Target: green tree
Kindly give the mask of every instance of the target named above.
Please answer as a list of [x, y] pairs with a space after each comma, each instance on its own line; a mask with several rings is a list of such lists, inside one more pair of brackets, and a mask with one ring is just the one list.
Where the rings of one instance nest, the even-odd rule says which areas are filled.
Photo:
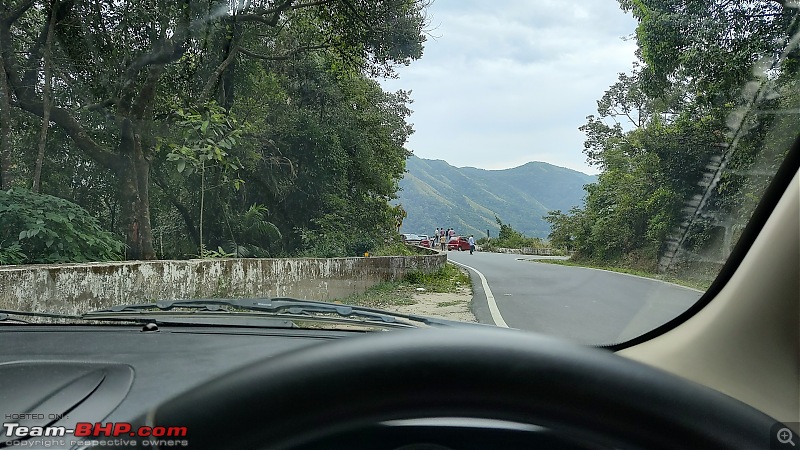
[[[165, 147], [166, 160], [175, 163], [177, 172], [190, 176], [194, 174], [200, 177], [199, 202], [199, 227], [198, 231], [199, 251], [201, 255], [204, 249], [203, 230], [206, 192], [209, 188], [206, 182], [207, 172], [218, 172], [220, 185], [211, 188], [223, 188], [229, 185], [238, 190], [244, 182], [238, 178], [230, 178], [230, 174], [238, 171], [240, 164], [238, 158], [227, 153], [236, 146], [243, 131], [235, 119], [225, 112], [222, 108], [212, 102], [204, 106], [202, 110], [193, 110], [185, 111], [180, 107], [174, 113], [177, 118], [176, 125], [179, 133], [178, 137], [170, 136]], [[156, 147], [156, 153], [162, 147], [159, 142]]]
[[[641, 60], [629, 75], [622, 74], [598, 102], [598, 116], [589, 116], [581, 130], [586, 133], [585, 151], [588, 161], [602, 170], [597, 183], [587, 187], [586, 208], [565, 214], [555, 210], [545, 218], [552, 224], [551, 241], [577, 250], [577, 257], [607, 264], [634, 266], [652, 271], [674, 268], [680, 260], [692, 261], [692, 254], [714, 254], [724, 259], [732, 241], [731, 219], [743, 223], [769, 179], [761, 174], [772, 174], [795, 131], [775, 137], [776, 115], [758, 113], [798, 104], [797, 100], [779, 94], [777, 87], [783, 78], [792, 78], [797, 65], [797, 49], [788, 44], [797, 30], [796, 11], [782, 2], [765, 0], [730, 1], [668, 0], [620, 0], [623, 9], [632, 12], [639, 22], [636, 34]], [[755, 168], [757, 160], [767, 160], [772, 167]], [[725, 238], [718, 238], [723, 227]]]
[[[3, 126], [0, 130], [0, 173], [5, 187], [15, 176], [7, 142], [13, 135], [8, 116], [11, 108], [42, 118], [47, 116], [64, 135], [71, 150], [79, 152], [112, 187], [119, 213], [114, 222], [126, 237], [129, 258], [154, 258], [150, 195], [152, 168], [158, 136], [158, 119], [165, 115], [164, 105], [181, 105], [187, 109], [214, 99], [227, 111], [234, 107], [238, 98], [235, 84], [253, 74], [254, 62], [270, 63], [316, 53], [327, 55], [331, 64], [346, 72], [388, 74], [394, 64], [405, 64], [421, 55], [424, 38], [424, 2], [403, 0], [381, 2], [341, 0], [302, 1], [288, 0], [265, 0], [250, 2], [208, 0], [204, 1], [146, 2], [99, 0], [56, 0], [52, 1], [14, 0], [0, 4], [0, 56], [2, 60], [3, 98], [13, 102], [0, 102]], [[60, 64], [53, 71], [53, 89], [46, 102], [42, 92], [45, 38], [49, 23], [54, 24], [52, 59]]]

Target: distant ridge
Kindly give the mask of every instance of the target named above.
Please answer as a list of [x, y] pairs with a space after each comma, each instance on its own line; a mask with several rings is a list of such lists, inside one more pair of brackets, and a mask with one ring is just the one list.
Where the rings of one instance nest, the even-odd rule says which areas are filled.
[[485, 236], [488, 228], [492, 236], [496, 236], [499, 229], [495, 221], [495, 215], [515, 229], [528, 236], [546, 238], [550, 231], [550, 226], [542, 217], [549, 211], [558, 209], [565, 212], [574, 206], [582, 206], [585, 193], [582, 186], [596, 182], [596, 176], [542, 162], [530, 162], [518, 167], [502, 170], [488, 170], [469, 167], [457, 168], [444, 161], [423, 159], [412, 155], [407, 162], [407, 173], [400, 183], [399, 199], [394, 202], [401, 204], [408, 214], [401, 228], [402, 232], [431, 234], [436, 227], [454, 227], [458, 233]]

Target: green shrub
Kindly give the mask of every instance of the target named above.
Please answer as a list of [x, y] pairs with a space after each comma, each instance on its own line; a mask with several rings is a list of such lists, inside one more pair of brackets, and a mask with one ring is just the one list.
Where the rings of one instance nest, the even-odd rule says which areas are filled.
[[477, 240], [476, 244], [481, 246], [484, 251], [491, 251], [497, 248], [506, 248], [519, 249], [528, 247], [533, 248], [546, 248], [548, 245], [540, 239], [535, 237], [527, 237], [518, 231], [513, 229], [510, 224], [503, 223], [498, 217], [495, 217], [496, 221], [500, 227], [498, 237], [490, 239], [482, 237]]
[[0, 265], [10, 265], [23, 264], [27, 257], [22, 250], [22, 247], [18, 243], [14, 243], [10, 245], [5, 245], [5, 247], [1, 241], [0, 244]]
[[124, 244], [111, 233], [102, 229], [95, 218], [78, 205], [63, 199], [44, 194], [37, 194], [25, 189], [13, 188], [8, 191], [0, 191], [0, 264], [62, 263], [118, 260], [122, 258]]
[[405, 277], [404, 281], [409, 284], [416, 286], [422, 287], [431, 292], [455, 292], [460, 288], [469, 288], [471, 284], [469, 276], [451, 263], [447, 263], [443, 267], [436, 271], [431, 273], [426, 273], [419, 271], [408, 272]]

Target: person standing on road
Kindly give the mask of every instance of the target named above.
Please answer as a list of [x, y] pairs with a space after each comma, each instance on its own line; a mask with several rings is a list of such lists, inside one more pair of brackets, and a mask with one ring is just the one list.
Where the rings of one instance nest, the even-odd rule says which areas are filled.
[[441, 251], [446, 251], [447, 249], [446, 244], [447, 246], [447, 238], [443, 235], [441, 235], [440, 238], [440, 247]]
[[474, 236], [472, 235], [470, 235], [468, 239], [468, 241], [470, 248], [470, 255], [472, 255], [475, 249], [475, 243]]

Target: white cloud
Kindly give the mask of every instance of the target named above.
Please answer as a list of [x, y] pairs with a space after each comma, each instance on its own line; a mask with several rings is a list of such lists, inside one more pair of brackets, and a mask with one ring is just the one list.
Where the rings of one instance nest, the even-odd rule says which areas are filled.
[[596, 101], [617, 77], [617, 73], [629, 71], [634, 57], [635, 43], [620, 39], [634, 32], [635, 21], [620, 11], [615, 0], [563, 1], [548, 0], [518, 1], [437, 0], [429, 10], [434, 38], [429, 38], [422, 59], [398, 70], [399, 79], [383, 81], [384, 88], [412, 90], [414, 134], [407, 145], [419, 156], [445, 160], [453, 164], [497, 169], [516, 166], [532, 160], [539, 160], [592, 173], [596, 171], [586, 165], [582, 152], [584, 136], [577, 129], [596, 108]]

